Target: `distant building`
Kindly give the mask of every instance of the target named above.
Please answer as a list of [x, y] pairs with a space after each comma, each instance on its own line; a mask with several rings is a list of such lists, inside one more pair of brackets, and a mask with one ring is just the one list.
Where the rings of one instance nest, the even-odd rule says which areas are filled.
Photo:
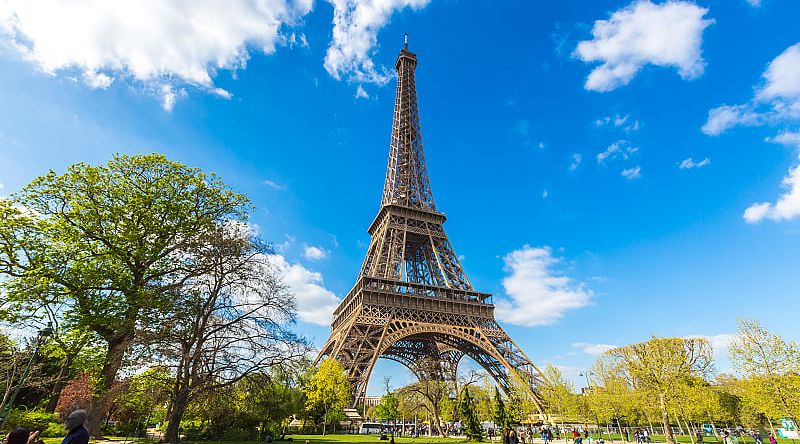
[[366, 396], [364, 399], [364, 405], [365, 411], [370, 408], [376, 406], [380, 403], [382, 396]]

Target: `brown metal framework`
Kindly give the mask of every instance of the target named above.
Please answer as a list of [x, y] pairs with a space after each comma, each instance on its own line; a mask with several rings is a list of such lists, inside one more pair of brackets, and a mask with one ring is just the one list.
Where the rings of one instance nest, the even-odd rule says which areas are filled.
[[[426, 168], [421, 135], [414, 73], [417, 63], [417, 56], [405, 45], [395, 65], [398, 79], [389, 158], [381, 208], [368, 230], [372, 238], [357, 282], [334, 313], [331, 336], [318, 357], [335, 357], [348, 373], [353, 384], [355, 404], [363, 402], [370, 374], [378, 358], [387, 358], [404, 364], [419, 378], [453, 379], [459, 360], [466, 355], [476, 360], [508, 394], [517, 380], [539, 407], [542, 407], [535, 390], [543, 381], [540, 371], [496, 322], [490, 294], [474, 291], [443, 229], [445, 215], [436, 210]], [[432, 361], [440, 363], [433, 371], [427, 364], [424, 368], [419, 363]]]

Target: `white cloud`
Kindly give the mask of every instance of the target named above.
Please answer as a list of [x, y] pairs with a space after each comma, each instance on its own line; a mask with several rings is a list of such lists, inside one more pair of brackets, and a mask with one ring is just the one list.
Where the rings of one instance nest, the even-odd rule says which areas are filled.
[[535, 248], [526, 245], [521, 249], [510, 252], [504, 258], [504, 269], [509, 275], [502, 281], [508, 298], [496, 298], [496, 313], [499, 319], [512, 324], [527, 326], [552, 324], [563, 317], [568, 311], [585, 307], [590, 303], [593, 293], [583, 282], [577, 282], [553, 269], [561, 260], [553, 256], [550, 247]]
[[760, 123], [764, 120], [765, 116], [755, 112], [747, 106], [741, 105], [737, 105], [731, 106], [727, 105], [723, 105], [709, 111], [707, 122], [701, 128], [704, 134], [716, 136], [738, 125], [756, 125]]
[[755, 96], [745, 104], [735, 105], [723, 105], [709, 110], [707, 122], [703, 125], [702, 130], [706, 135], [718, 135], [736, 126], [750, 126], [795, 121], [800, 119], [800, 42], [788, 48], [773, 60], [762, 75], [762, 83], [757, 87]]
[[302, 321], [324, 326], [330, 325], [333, 313], [341, 300], [333, 292], [325, 288], [321, 274], [307, 269], [298, 263], [290, 264], [282, 255], [274, 254], [269, 256], [271, 264], [275, 266], [285, 283], [294, 293], [297, 304], [298, 316]]
[[326, 54], [324, 65], [329, 74], [336, 79], [345, 79], [358, 82], [385, 84], [391, 77], [384, 67], [376, 67], [371, 56], [377, 44], [377, 33], [389, 20], [394, 13], [408, 7], [417, 10], [426, 6], [431, 0], [330, 0], [334, 7], [333, 28], [333, 38]]
[[[549, 194], [548, 190], [546, 189], [545, 188], [542, 192], [542, 198], [544, 199], [548, 198]], [[1, 187], [0, 189], [2, 189]]]
[[702, 35], [705, 28], [714, 23], [713, 19], [703, 19], [709, 11], [692, 2], [671, 0], [657, 5], [647, 0], [638, 0], [612, 14], [608, 20], [596, 20], [592, 32], [593, 39], [580, 42], [573, 55], [585, 62], [603, 62], [589, 74], [585, 84], [586, 90], [609, 91], [626, 84], [647, 64], [665, 67], [675, 67], [683, 79], [694, 79], [704, 72], [704, 64], [701, 51]]
[[607, 160], [618, 158], [618, 157], [624, 160], [628, 160], [631, 154], [638, 152], [638, 148], [633, 146], [626, 140], [618, 140], [610, 145], [607, 149], [602, 152], [597, 154], [596, 158], [598, 163], [603, 163]]
[[761, 0], [747, 0], [747, 1], [751, 6], [756, 7], [760, 7], [761, 5]]
[[595, 127], [610, 127], [620, 129], [626, 132], [631, 132], [639, 130], [639, 121], [634, 119], [631, 123], [630, 114], [621, 115], [617, 114], [613, 116], [606, 116], [595, 120]]
[[0, 37], [24, 58], [46, 73], [74, 77], [76, 73], [91, 88], [107, 88], [118, 79], [131, 80], [149, 92], [161, 96], [163, 107], [169, 111], [181, 95], [175, 85], [189, 85], [227, 98], [231, 94], [214, 86], [213, 78], [218, 70], [234, 70], [244, 67], [252, 50], [270, 54], [274, 52], [276, 43], [280, 43], [281, 26], [294, 24], [312, 8], [311, 0], [178, 0], [174, 1], [146, 0], [119, 0], [111, 5], [101, 0], [54, 0], [43, 2], [20, 0], [4, 0], [0, 8]]
[[639, 165], [635, 167], [622, 170], [620, 174], [627, 179], [632, 180], [641, 178], [641, 169]]
[[[762, 83], [757, 86], [755, 96], [745, 104], [737, 105], [723, 105], [709, 111], [709, 117], [702, 129], [707, 135], [718, 135], [737, 125], [750, 125], [779, 124], [794, 125], [800, 122], [800, 42], [789, 47], [771, 61], [762, 76]], [[794, 165], [782, 181], [782, 185], [785, 190], [775, 203], [765, 202], [755, 203], [744, 210], [743, 217], [747, 223], [756, 223], [766, 219], [777, 221], [789, 220], [800, 216], [800, 165]], [[785, 131], [767, 141], [795, 146], [800, 154], [800, 132]]]
[[282, 190], [286, 188], [287, 187], [283, 184], [279, 183], [269, 179], [263, 180], [263, 184], [267, 186], [276, 190]]
[[582, 161], [582, 154], [578, 153], [574, 153], [572, 156], [572, 162], [570, 163], [569, 170], [571, 171], [575, 171], [581, 163]]
[[572, 343], [572, 347], [577, 348], [583, 351], [584, 353], [592, 355], [601, 355], [606, 352], [617, 347], [616, 345], [606, 344], [598, 344], [582, 342], [575, 342], [577, 343]]
[[322, 248], [315, 246], [306, 246], [303, 251], [303, 255], [306, 259], [313, 260], [320, 260], [324, 259], [328, 257], [329, 253], [328, 251]]
[[1, 181], [0, 183], [0, 191], [3, 191], [5, 187], [3, 183]]
[[705, 158], [698, 162], [695, 162], [691, 156], [681, 161], [679, 165], [679, 169], [686, 169], [701, 168], [707, 166], [712, 162], [709, 158]]
[[358, 85], [357, 90], [356, 88], [355, 98], [357, 99], [361, 98], [365, 99], [369, 99], [370, 96], [362, 86], [363, 85]]
[[800, 216], [800, 164], [789, 170], [788, 174], [782, 181], [782, 185], [785, 190], [775, 203], [763, 202], [753, 204], [744, 211], [743, 217], [747, 223], [756, 223], [765, 219], [769, 219], [777, 222], [786, 220], [790, 220]]
[[735, 335], [731, 333], [723, 333], [715, 335], [688, 335], [683, 337], [686, 339], [699, 338], [708, 340], [713, 350], [715, 356], [717, 360], [721, 359], [726, 359], [729, 345]]

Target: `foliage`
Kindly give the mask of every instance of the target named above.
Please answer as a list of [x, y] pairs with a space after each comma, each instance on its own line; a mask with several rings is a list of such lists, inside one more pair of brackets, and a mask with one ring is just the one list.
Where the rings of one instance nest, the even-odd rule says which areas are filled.
[[469, 388], [466, 386], [462, 392], [459, 407], [459, 411], [462, 424], [462, 429], [467, 438], [478, 441], [483, 441], [483, 428], [478, 418], [476, 411], [474, 399], [470, 393]]
[[7, 287], [12, 311], [35, 313], [43, 306], [64, 306], [65, 316], [75, 319], [76, 325], [96, 333], [106, 343], [107, 351], [94, 397], [90, 423], [95, 434], [108, 402], [105, 392], [111, 388], [124, 357], [136, 339], [141, 325], [152, 325], [165, 320], [162, 314], [172, 301], [172, 292], [189, 276], [198, 274], [205, 264], [194, 261], [191, 252], [202, 247], [201, 237], [228, 219], [245, 220], [247, 198], [229, 190], [217, 177], [169, 160], [158, 154], [134, 156], [116, 155], [106, 165], [92, 166], [81, 163], [70, 166], [62, 176], [52, 171], [34, 180], [11, 198], [11, 203], [0, 204], [0, 216], [9, 223], [0, 228], [0, 271], [10, 277]]
[[11, 411], [7, 419], [6, 428], [11, 429], [22, 427], [32, 430], [42, 430], [43, 436], [48, 437], [63, 435], [65, 431], [57, 416], [51, 413], [46, 412], [40, 409], [33, 409], [29, 410], [23, 409], [16, 409]]
[[244, 224], [229, 222], [202, 237], [204, 245], [197, 262], [210, 264], [203, 274], [186, 279], [182, 287], [174, 292], [175, 297], [170, 312], [174, 321], [151, 332], [158, 350], [174, 370], [175, 375], [171, 400], [169, 424], [164, 437], [167, 442], [176, 442], [178, 438], [178, 426], [189, 403], [201, 394], [234, 384], [252, 374], [267, 371], [273, 367], [303, 356], [308, 350], [306, 343], [286, 328], [295, 320], [295, 304], [293, 296], [282, 282], [277, 271], [270, 261], [271, 249], [251, 233], [251, 229]]
[[635, 388], [647, 393], [652, 393], [657, 399], [661, 414], [662, 424], [666, 432], [666, 439], [669, 444], [676, 444], [670, 425], [669, 413], [667, 407], [668, 402], [674, 400], [687, 383], [688, 378], [708, 376], [712, 363], [712, 351], [708, 340], [703, 338], [665, 338], [653, 337], [651, 340], [607, 351], [607, 355], [611, 360], [611, 365], [619, 365], [620, 372]]
[[81, 409], [87, 410], [90, 406], [92, 395], [92, 385], [91, 376], [85, 372], [80, 372], [71, 380], [67, 384], [60, 393], [59, 400], [55, 410], [60, 413], [63, 418], [74, 410]]
[[507, 420], [505, 405], [501, 395], [498, 387], [495, 387], [494, 402], [493, 422], [500, 428], [504, 428], [508, 425]]
[[380, 402], [375, 409], [375, 413], [379, 419], [388, 420], [396, 420], [399, 416], [399, 401], [396, 396], [387, 389], [386, 393], [382, 397]]
[[800, 363], [800, 344], [785, 340], [780, 336], [768, 331], [755, 320], [740, 320], [736, 334], [728, 347], [734, 367], [749, 378], [742, 386], [744, 397], [754, 410], [774, 419], [784, 416], [795, 418], [800, 417]]
[[320, 417], [323, 421], [323, 434], [327, 433], [327, 424], [343, 417], [343, 410], [351, 400], [351, 384], [343, 368], [337, 360], [329, 358], [323, 361], [310, 380], [306, 389], [306, 409], [312, 417]]

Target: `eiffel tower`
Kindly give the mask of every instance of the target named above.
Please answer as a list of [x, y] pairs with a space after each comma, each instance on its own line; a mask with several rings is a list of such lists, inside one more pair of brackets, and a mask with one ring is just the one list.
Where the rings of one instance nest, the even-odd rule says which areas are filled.
[[445, 215], [436, 209], [428, 177], [422, 143], [415, 81], [416, 55], [409, 51], [407, 37], [395, 65], [398, 76], [389, 158], [381, 206], [368, 231], [372, 238], [356, 284], [334, 312], [331, 335], [317, 360], [329, 357], [337, 359], [348, 373], [353, 385], [355, 405], [362, 404], [371, 372], [378, 358], [387, 358], [404, 364], [419, 378], [453, 379], [460, 360], [465, 354], [481, 365], [507, 394], [519, 387], [542, 409], [535, 389], [544, 381], [540, 372], [495, 320], [491, 294], [474, 291], [443, 229]]

